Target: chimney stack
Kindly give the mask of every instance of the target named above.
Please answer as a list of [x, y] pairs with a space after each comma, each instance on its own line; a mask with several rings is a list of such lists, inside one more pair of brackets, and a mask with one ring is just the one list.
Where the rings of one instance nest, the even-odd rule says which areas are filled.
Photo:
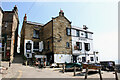
[[87, 25], [83, 25], [83, 29], [87, 30], [89, 28], [85, 26]]
[[63, 10], [60, 9], [59, 16], [64, 16], [64, 14]]
[[15, 10], [18, 14], [18, 10], [16, 4], [13, 10], [14, 12]]
[[27, 17], [25, 13], [24, 20], [25, 21], [27, 21]]

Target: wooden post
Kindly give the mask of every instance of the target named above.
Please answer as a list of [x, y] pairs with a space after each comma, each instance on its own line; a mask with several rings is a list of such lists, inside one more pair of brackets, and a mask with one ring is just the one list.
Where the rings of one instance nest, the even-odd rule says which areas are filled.
[[102, 80], [101, 69], [99, 69], [100, 80]]
[[25, 62], [25, 63], [27, 67], [27, 59]]
[[63, 74], [65, 71], [65, 64], [63, 64]]
[[74, 66], [74, 77], [76, 73], [76, 66]]
[[86, 69], [85, 79], [87, 79], [88, 71], [88, 66]]
[[116, 68], [114, 67], [115, 72], [115, 76], [116, 80], [118, 80], [118, 77]]

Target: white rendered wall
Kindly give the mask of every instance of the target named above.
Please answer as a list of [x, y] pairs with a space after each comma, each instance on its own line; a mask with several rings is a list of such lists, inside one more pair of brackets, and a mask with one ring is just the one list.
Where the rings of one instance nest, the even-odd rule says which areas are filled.
[[71, 56], [73, 55], [65, 54], [54, 54], [54, 62], [57, 63], [66, 63], [64, 62], [70, 63], [71, 61]]

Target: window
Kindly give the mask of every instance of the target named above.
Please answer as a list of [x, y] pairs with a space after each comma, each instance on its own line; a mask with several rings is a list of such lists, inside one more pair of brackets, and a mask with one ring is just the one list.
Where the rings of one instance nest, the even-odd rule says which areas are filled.
[[82, 50], [82, 42], [76, 42], [76, 45], [78, 50]]
[[79, 32], [80, 31], [76, 30], [76, 36], [79, 37]]
[[89, 58], [91, 59], [89, 60], [94, 61], [94, 58], [92, 57]]
[[96, 57], [97, 62], [98, 61], [98, 57]]
[[85, 38], [88, 38], [88, 34], [89, 33], [85, 32]]
[[90, 43], [85, 43], [85, 49], [86, 51], [90, 51]]
[[70, 47], [69, 42], [66, 43], [66, 44], [67, 49], [68, 48]]
[[33, 51], [35, 52], [39, 52], [39, 42], [34, 42], [33, 45]]
[[39, 30], [34, 30], [33, 35], [34, 38], [39, 38]]
[[26, 44], [26, 52], [31, 52], [31, 43], [29, 42], [27, 43]]
[[66, 33], [68, 36], [72, 34], [69, 32], [71, 32], [69, 27], [68, 29], [67, 27], [66, 32]]
[[82, 62], [86, 62], [86, 58], [84, 57], [82, 57]]
[[47, 49], [49, 50], [50, 49], [49, 44], [49, 40], [47, 43]]

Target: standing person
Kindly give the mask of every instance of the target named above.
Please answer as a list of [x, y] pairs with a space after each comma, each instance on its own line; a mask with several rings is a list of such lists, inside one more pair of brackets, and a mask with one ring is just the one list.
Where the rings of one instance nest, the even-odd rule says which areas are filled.
[[44, 66], [46, 69], [46, 58], [44, 58]]

